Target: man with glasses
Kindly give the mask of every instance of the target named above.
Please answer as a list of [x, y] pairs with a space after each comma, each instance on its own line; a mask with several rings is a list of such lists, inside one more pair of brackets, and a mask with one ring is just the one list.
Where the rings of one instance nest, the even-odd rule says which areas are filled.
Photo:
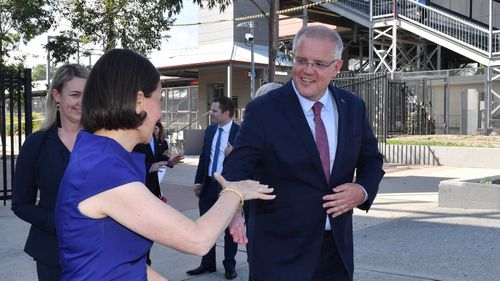
[[282, 87], [256, 99], [247, 105], [245, 117], [234, 144], [234, 148], [224, 165], [223, 175], [229, 180], [249, 179], [258, 172], [261, 182], [275, 189], [276, 200], [265, 202], [250, 201], [247, 238], [242, 227], [243, 218], [239, 214], [235, 215], [231, 229], [234, 240], [240, 243], [248, 242], [250, 280], [272, 281], [289, 280], [353, 280], [353, 241], [352, 218], [353, 208], [369, 209], [377, 193], [379, 184], [384, 174], [382, 169], [383, 159], [377, 148], [377, 141], [367, 120], [365, 106], [361, 99], [350, 93], [332, 86], [330, 82], [339, 72], [343, 63], [341, 59], [343, 44], [337, 32], [322, 25], [302, 28], [295, 37], [293, 44], [293, 59], [292, 79]]

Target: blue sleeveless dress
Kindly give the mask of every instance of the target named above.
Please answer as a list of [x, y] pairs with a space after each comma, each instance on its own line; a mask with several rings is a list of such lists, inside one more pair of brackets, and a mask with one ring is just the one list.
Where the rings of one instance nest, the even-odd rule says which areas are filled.
[[142, 154], [128, 152], [118, 143], [114, 140], [106, 137], [94, 135], [82, 130], [78, 135], [69, 163], [61, 183], [55, 210], [56, 227], [59, 243], [59, 251], [63, 273], [62, 280], [135, 280], [146, 281], [146, 261], [147, 253], [152, 245], [151, 241], [128, 229], [109, 217], [98, 219], [90, 218], [79, 212], [78, 205], [83, 200], [113, 188], [132, 182], [145, 182], [145, 160]]

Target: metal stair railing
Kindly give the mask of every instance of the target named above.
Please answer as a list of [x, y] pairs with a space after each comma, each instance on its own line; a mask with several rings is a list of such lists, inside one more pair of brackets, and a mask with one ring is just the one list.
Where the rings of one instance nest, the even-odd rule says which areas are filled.
[[376, 19], [382, 17], [393, 16], [394, 12], [394, 1], [392, 0], [372, 0], [372, 15], [374, 19]]
[[180, 129], [176, 130], [175, 133], [179, 133], [179, 132], [183, 131], [189, 127], [193, 124], [197, 122], [202, 118], [209, 114], [211, 112], [209, 111], [206, 112], [199, 117], [194, 120], [191, 121], [191, 122]]
[[[409, 22], [426, 29], [429, 32], [433, 32], [465, 47], [473, 50], [479, 53], [483, 56], [488, 57], [490, 53], [489, 40], [490, 33], [488, 29], [471, 21], [466, 20], [444, 10], [418, 3], [416, 0], [397, 0], [394, 6], [394, 0], [337, 0], [331, 4], [342, 8], [350, 10], [370, 18], [370, 3], [373, 20], [381, 19], [394, 16], [394, 7], [396, 7], [397, 18]], [[494, 30], [491, 34], [491, 52], [492, 56], [500, 56], [500, 30]]]
[[370, 3], [372, 6], [372, 14], [374, 18], [392, 16], [394, 12], [394, 1], [392, 0], [337, 0], [331, 4], [336, 5], [344, 8], [348, 8], [356, 12], [364, 15], [369, 18], [370, 12]]
[[[397, 13], [399, 18], [422, 26], [427, 29], [445, 36], [449, 39], [458, 43], [466, 45], [485, 55], [489, 55], [489, 30], [473, 22], [465, 20], [445, 11], [421, 4], [413, 0], [399, 0], [397, 7]], [[492, 53], [498, 53], [500, 40], [498, 30], [491, 35], [493, 36]]]
[[363, 14], [369, 15], [370, 3], [370, 1], [366, 0], [336, 0], [336, 1], [332, 3], [337, 4], [341, 4], [338, 6], [346, 6], [351, 8], [352, 10], [357, 11]]
[[172, 151], [173, 155], [179, 154], [183, 154], [184, 148], [184, 141], [183, 132], [193, 124], [197, 122], [201, 119], [208, 115], [211, 111], [207, 111], [199, 117], [194, 120], [193, 120], [183, 127], [174, 131], [175, 132], [171, 133], [173, 139], [175, 139], [175, 142], [170, 144], [173, 149]]

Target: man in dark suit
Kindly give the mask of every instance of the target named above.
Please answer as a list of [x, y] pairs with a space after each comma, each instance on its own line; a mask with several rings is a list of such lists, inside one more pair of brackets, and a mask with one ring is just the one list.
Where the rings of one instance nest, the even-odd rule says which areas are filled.
[[[384, 173], [382, 169], [383, 159], [377, 148], [377, 141], [368, 122], [363, 101], [351, 93], [334, 87], [330, 83], [331, 78], [336, 76], [341, 68], [342, 41], [337, 32], [322, 25], [302, 28], [295, 37], [293, 47], [294, 57], [291, 80], [282, 87], [254, 100], [247, 105], [245, 118], [234, 145], [234, 149], [224, 164], [223, 176], [230, 180], [250, 179], [257, 172], [261, 182], [273, 188], [277, 198], [272, 201], [250, 201], [248, 228], [248, 247], [250, 278], [258, 281], [320, 280], [345, 281], [353, 279], [353, 248], [352, 209], [356, 207], [365, 210], [369, 209], [378, 191], [378, 187]], [[236, 242], [247, 242], [246, 234], [241, 227], [243, 218], [236, 214], [230, 230]]]
[[[199, 198], [199, 204], [200, 216], [207, 212], [215, 203], [221, 190], [220, 186], [212, 177], [214, 172], [221, 172], [225, 157], [231, 152], [232, 144], [239, 129], [239, 125], [233, 122], [235, 107], [231, 99], [227, 97], [221, 97], [214, 100], [209, 114], [216, 123], [206, 128], [203, 147], [200, 157], [195, 179], [195, 193]], [[235, 269], [236, 262], [235, 257], [237, 250], [237, 244], [233, 241], [228, 229], [226, 229], [224, 240], [224, 259], [223, 263], [225, 270], [225, 275], [226, 279], [233, 279], [237, 277]], [[198, 268], [185, 272], [190, 275], [198, 275], [207, 272], [212, 272], [216, 271], [216, 255], [214, 246], [202, 259], [201, 265]]]

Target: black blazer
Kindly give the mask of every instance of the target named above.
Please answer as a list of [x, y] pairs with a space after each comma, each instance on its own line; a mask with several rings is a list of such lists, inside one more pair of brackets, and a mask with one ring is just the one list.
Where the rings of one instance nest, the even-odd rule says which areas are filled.
[[[382, 169], [383, 157], [378, 151], [377, 142], [366, 116], [364, 101], [352, 94], [334, 87], [330, 88], [338, 108], [338, 143], [331, 176], [328, 185], [324, 175], [318, 150], [299, 101], [294, 91], [291, 81], [282, 87], [254, 100], [247, 105], [245, 117], [231, 153], [225, 163], [223, 174], [228, 180], [251, 179], [257, 171], [261, 182], [274, 188], [275, 199], [270, 201], [250, 200], [250, 210], [247, 233], [249, 239], [248, 250], [251, 276], [259, 280], [310, 280], [315, 269], [320, 253], [323, 239], [326, 215], [322, 197], [332, 192], [332, 188], [341, 184], [352, 182], [356, 171], [356, 182], [363, 186], [368, 194], [368, 200], [359, 207], [365, 210], [369, 209], [377, 193], [379, 184], [384, 174]], [[349, 274], [353, 275], [353, 254], [352, 211], [333, 219], [329, 217], [335, 241], [344, 266]]]
[[68, 163], [70, 155], [69, 151], [60, 140], [57, 134], [57, 126], [45, 131], [38, 131], [28, 136], [21, 149], [16, 165], [12, 195], [12, 209], [18, 217], [31, 224], [30, 230], [24, 250], [37, 261], [52, 265], [59, 265], [59, 257], [54, 218], [54, 210], [60, 183]]
[[160, 184], [158, 178], [158, 173], [154, 172], [150, 173], [149, 171], [153, 163], [161, 161], [168, 161], [170, 158], [167, 156], [159, 153], [159, 147], [157, 142], [154, 137], [154, 143], [155, 151], [153, 152], [149, 143], [147, 144], [139, 144], [134, 147], [133, 151], [136, 152], [141, 153], [145, 155], [146, 176], [146, 180], [145, 184], [148, 188], [155, 196], [160, 197], [161, 193]]
[[[217, 130], [218, 126], [217, 124], [213, 124], [208, 126], [205, 132], [202, 151], [200, 155], [199, 161], [195, 178], [195, 184], [202, 184], [201, 196], [203, 194], [203, 187], [207, 178], [210, 161], [210, 157], [212, 142]], [[233, 121], [230, 131], [228, 140], [229, 144], [233, 145], [236, 136], [240, 127], [240, 126]]]

